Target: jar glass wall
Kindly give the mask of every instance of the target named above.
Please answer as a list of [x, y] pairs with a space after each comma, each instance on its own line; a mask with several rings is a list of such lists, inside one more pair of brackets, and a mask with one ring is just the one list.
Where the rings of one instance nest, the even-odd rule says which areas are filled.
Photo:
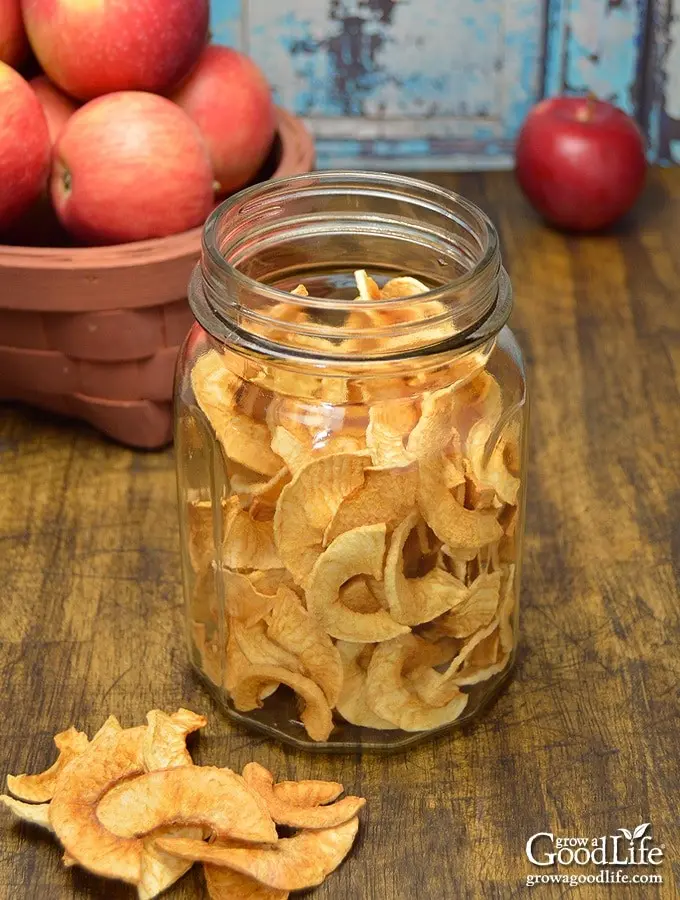
[[176, 444], [187, 633], [192, 662], [233, 718], [298, 746], [325, 749], [395, 749], [473, 717], [498, 688], [512, 666], [516, 644], [525, 472], [526, 388], [521, 354], [506, 322], [512, 302], [493, 227], [476, 207], [451, 192], [409, 178], [361, 173], [326, 173], [272, 182], [241, 193], [216, 210], [206, 227], [202, 261], [192, 279], [190, 301], [198, 321], [187, 339], [177, 372]]

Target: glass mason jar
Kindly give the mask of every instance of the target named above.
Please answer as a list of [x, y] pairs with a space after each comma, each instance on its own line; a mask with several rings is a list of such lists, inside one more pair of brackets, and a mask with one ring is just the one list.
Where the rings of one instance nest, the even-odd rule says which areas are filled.
[[515, 657], [525, 474], [526, 386], [521, 354], [507, 324], [512, 294], [493, 225], [477, 207], [448, 190], [405, 177], [370, 173], [328, 172], [268, 182], [237, 194], [214, 212], [205, 228], [202, 259], [191, 280], [190, 302], [196, 318], [179, 362], [176, 398], [176, 450], [188, 642], [193, 664], [233, 719], [301, 748], [393, 750], [473, 717], [499, 688]]

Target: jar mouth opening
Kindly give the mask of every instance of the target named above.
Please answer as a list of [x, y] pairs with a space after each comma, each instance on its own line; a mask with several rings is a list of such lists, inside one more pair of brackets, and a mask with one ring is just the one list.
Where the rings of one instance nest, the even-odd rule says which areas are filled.
[[[413, 178], [369, 172], [333, 171], [269, 181], [239, 192], [216, 209], [205, 224], [201, 268], [206, 305], [225, 329], [237, 331], [242, 341], [277, 345], [281, 348], [335, 358], [357, 354], [371, 358], [424, 351], [445, 341], [464, 340], [490, 317], [498, 303], [502, 269], [496, 230], [485, 214], [472, 203], [452, 191]], [[410, 296], [360, 297], [351, 283], [354, 270], [365, 269], [379, 281], [405, 275], [422, 281], [426, 290]], [[290, 293], [300, 283], [309, 291], [304, 297]]]

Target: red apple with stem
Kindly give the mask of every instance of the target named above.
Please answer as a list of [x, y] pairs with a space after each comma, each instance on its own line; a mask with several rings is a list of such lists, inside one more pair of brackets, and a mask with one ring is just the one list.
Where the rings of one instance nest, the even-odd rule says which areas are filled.
[[263, 74], [253, 61], [233, 49], [212, 45], [205, 48], [194, 70], [171, 98], [188, 113], [201, 130], [209, 150], [213, 166], [217, 194], [225, 194], [241, 188], [253, 178], [268, 155], [274, 139], [276, 126], [275, 111], [270, 88]]
[[209, 13], [209, 0], [78, 0], [21, 0], [26, 28], [34, 51], [45, 72], [62, 90], [81, 100], [88, 100], [107, 93], [129, 90], [147, 91], [163, 93], [173, 88], [190, 70], [197, 60], [206, 41]]
[[29, 47], [21, 13], [20, 0], [0, 0], [0, 60], [15, 68], [22, 64], [27, 55]]
[[45, 185], [49, 172], [51, 147], [47, 123], [38, 99], [26, 81], [13, 68], [0, 61], [0, 230], [6, 228], [19, 218], [38, 198]]
[[39, 100], [46, 118], [52, 145], [54, 145], [61, 131], [66, 123], [78, 108], [77, 104], [60, 90], [45, 76], [39, 76], [32, 79], [29, 83]]
[[516, 150], [516, 173], [520, 186], [531, 203], [548, 222], [562, 229], [587, 232], [604, 228], [614, 223], [633, 206], [643, 187], [646, 170], [645, 146], [641, 132], [634, 120], [619, 108], [593, 97], [558, 97], [542, 101], [528, 115], [519, 134]]
[[181, 109], [165, 98], [142, 92], [119, 92], [92, 101], [77, 111], [66, 124], [55, 147], [51, 187], [52, 200], [62, 225], [79, 240], [93, 244], [113, 244], [167, 236], [201, 225], [213, 207], [212, 170], [207, 150], [197, 127]]

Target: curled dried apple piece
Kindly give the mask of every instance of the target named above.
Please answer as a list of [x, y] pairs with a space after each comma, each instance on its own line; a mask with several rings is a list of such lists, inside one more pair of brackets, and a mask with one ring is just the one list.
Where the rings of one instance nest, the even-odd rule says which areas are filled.
[[447, 464], [445, 454], [439, 453], [419, 461], [420, 479], [417, 499], [420, 510], [427, 523], [441, 541], [452, 549], [477, 550], [500, 539], [503, 531], [492, 511], [467, 510], [446, 487]]
[[161, 827], [194, 826], [234, 840], [257, 843], [276, 841], [276, 832], [262, 798], [249, 789], [242, 777], [228, 768], [184, 766], [141, 774], [119, 786], [111, 798], [106, 794], [97, 807], [97, 819], [121, 837], [130, 839], [147, 835]]
[[271, 639], [268, 633], [268, 626], [263, 620], [250, 627], [246, 627], [236, 619], [229, 621], [228, 626], [229, 630], [234, 636], [235, 640], [248, 662], [254, 665], [266, 665], [277, 666], [292, 672], [301, 672], [301, 667], [298, 658]]
[[193, 840], [170, 838], [159, 839], [156, 843], [164, 851], [183, 858], [226, 867], [250, 877], [267, 886], [280, 890], [295, 891], [317, 886], [333, 871], [339, 866], [351, 848], [358, 830], [358, 817], [330, 829], [302, 831], [293, 837], [280, 839], [270, 848], [248, 848], [224, 846], [217, 842], [211, 844]]
[[391, 615], [395, 621], [412, 626], [428, 622], [455, 606], [465, 597], [467, 592], [464, 584], [443, 569], [435, 567], [421, 577], [408, 578], [404, 573], [403, 553], [405, 544], [410, 534], [417, 526], [420, 517], [417, 512], [413, 512], [394, 530], [385, 564], [385, 592]]
[[418, 640], [414, 635], [409, 634], [381, 644], [375, 650], [368, 667], [366, 691], [367, 699], [371, 707], [380, 717], [392, 722], [404, 731], [416, 731], [431, 730], [453, 722], [461, 715], [467, 703], [467, 696], [459, 691], [445, 704], [437, 707], [424, 703], [420, 697], [410, 689], [404, 677], [404, 670], [410, 659], [418, 650]]
[[367, 675], [365, 665], [360, 664], [367, 649], [371, 655], [375, 646], [342, 641], [338, 641], [336, 645], [340, 653], [343, 663], [344, 675], [341, 694], [336, 707], [337, 712], [349, 723], [360, 727], [371, 728], [379, 730], [395, 730], [396, 726], [377, 715], [370, 707], [366, 695], [366, 681]]
[[306, 596], [308, 610], [321, 624], [330, 635], [341, 640], [366, 643], [386, 640], [408, 631], [408, 627], [398, 624], [384, 608], [372, 613], [358, 613], [342, 605], [340, 592], [342, 585], [357, 575], [369, 575], [378, 580], [382, 578], [386, 528], [384, 524], [375, 524], [353, 529], [338, 536], [317, 560], [310, 575]]
[[519, 468], [519, 453], [520, 427], [518, 422], [514, 422], [507, 426], [492, 445], [494, 427], [488, 419], [482, 419], [473, 425], [469, 432], [466, 445], [472, 471], [478, 482], [493, 489], [501, 502], [512, 506], [517, 504], [520, 485], [520, 481], [517, 475]]
[[364, 483], [342, 501], [326, 530], [324, 536], [324, 546], [328, 546], [338, 535], [361, 526], [384, 523], [388, 530], [392, 529], [410, 513], [414, 507], [418, 482], [418, 471], [416, 465], [398, 467], [378, 468], [369, 467], [364, 470]]
[[287, 685], [298, 695], [304, 707], [300, 715], [301, 721], [310, 737], [316, 741], [326, 741], [333, 728], [331, 711], [323, 691], [314, 681], [304, 676], [276, 666], [268, 665], [249, 665], [234, 675], [234, 681], [229, 688], [236, 710], [247, 711], [262, 707], [262, 693], [274, 683]]
[[243, 777], [249, 787], [261, 796], [273, 820], [278, 824], [296, 828], [309, 829], [321, 829], [334, 827], [343, 824], [356, 816], [365, 803], [363, 798], [348, 796], [329, 805], [303, 806], [287, 803], [274, 789], [274, 775], [258, 763], [248, 763], [243, 770]]
[[248, 511], [242, 510], [238, 497], [233, 496], [226, 502], [224, 523], [223, 564], [231, 569], [256, 569], [261, 570], [282, 568], [282, 564], [275, 545], [272, 521], [259, 521], [253, 518]]
[[302, 780], [300, 781], [284, 781], [274, 784], [273, 790], [276, 797], [289, 805], [305, 807], [312, 807], [333, 802], [345, 791], [343, 785], [339, 783], [316, 780]]
[[303, 670], [323, 691], [331, 707], [335, 706], [339, 695], [342, 681], [342, 665], [338, 651], [325, 631], [303, 606], [299, 596], [289, 589], [281, 585], [269, 616], [267, 633], [270, 639], [290, 653], [298, 660]]
[[315, 563], [322, 551], [323, 535], [343, 499], [350, 494], [364, 482], [364, 470], [371, 462], [367, 455], [348, 453], [328, 456], [313, 460], [302, 467], [282, 492], [277, 503], [273, 527], [277, 550], [281, 559], [298, 584], [304, 585]]
[[458, 602], [452, 610], [441, 617], [438, 623], [444, 633], [456, 638], [466, 638], [489, 624], [498, 612], [500, 597], [501, 576], [499, 572], [492, 573], [481, 573], [468, 588], [463, 590], [463, 599]]
[[252, 575], [250, 576], [229, 570], [222, 570], [222, 575], [224, 587], [226, 611], [229, 616], [242, 622], [247, 628], [255, 625], [265, 617], [272, 607], [274, 600], [273, 595], [258, 589], [261, 585], [253, 581]]
[[23, 774], [15, 776], [7, 775], [7, 786], [13, 795], [23, 800], [34, 803], [43, 803], [52, 799], [59, 777], [70, 761], [87, 749], [89, 742], [87, 735], [73, 727], [54, 736], [54, 742], [59, 752], [57, 760], [50, 768], [39, 774]]
[[289, 892], [268, 887], [249, 877], [224, 867], [205, 864], [204, 872], [210, 900], [288, 900]]
[[142, 740], [142, 755], [144, 766], [148, 771], [173, 767], [192, 765], [193, 761], [186, 745], [187, 736], [203, 727], [207, 724], [207, 718], [182, 708], [171, 716], [160, 710], [152, 710], [147, 715], [147, 728]]
[[28, 803], [20, 801], [6, 795], [0, 795], [0, 803], [10, 810], [16, 818], [27, 823], [43, 828], [49, 831], [53, 831], [51, 823], [49, 819], [49, 803]]
[[407, 402], [401, 401], [375, 405], [369, 410], [369, 422], [366, 432], [366, 444], [371, 453], [373, 464], [380, 467], [393, 466], [404, 466], [410, 464], [414, 458], [413, 454], [406, 449], [405, 442], [417, 423], [419, 418], [417, 405], [411, 401]]

